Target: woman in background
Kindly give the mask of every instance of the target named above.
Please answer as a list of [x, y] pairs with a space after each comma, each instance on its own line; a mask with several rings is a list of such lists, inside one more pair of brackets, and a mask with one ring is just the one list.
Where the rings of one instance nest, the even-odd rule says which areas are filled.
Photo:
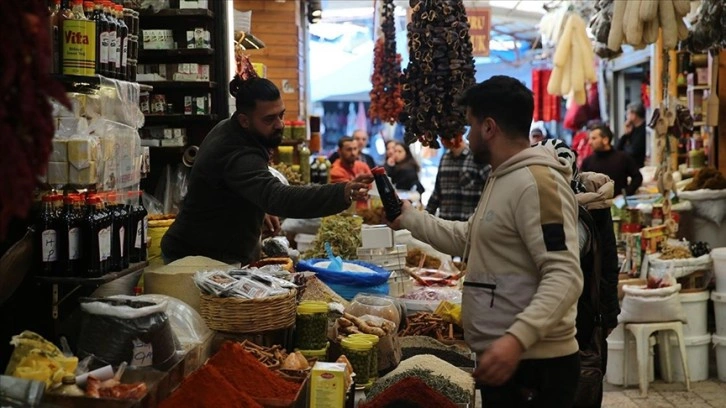
[[421, 195], [425, 190], [419, 179], [418, 174], [420, 170], [420, 166], [412, 154], [408, 146], [404, 143], [396, 141], [392, 141], [387, 144], [387, 159], [385, 168], [394, 185], [398, 190], [407, 191], [415, 190]]

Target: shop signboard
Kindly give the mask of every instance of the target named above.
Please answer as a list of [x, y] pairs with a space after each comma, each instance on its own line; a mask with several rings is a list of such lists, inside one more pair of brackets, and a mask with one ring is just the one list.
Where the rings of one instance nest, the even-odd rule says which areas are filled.
[[467, 14], [470, 26], [470, 35], [473, 47], [473, 57], [488, 57], [490, 54], [490, 42], [491, 20], [491, 9], [487, 7], [479, 7], [475, 8], [467, 8]]

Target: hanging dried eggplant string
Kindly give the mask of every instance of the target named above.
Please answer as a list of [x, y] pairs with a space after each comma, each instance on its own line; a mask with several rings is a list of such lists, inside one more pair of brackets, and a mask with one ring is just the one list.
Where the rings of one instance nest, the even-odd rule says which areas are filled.
[[368, 115], [374, 120], [379, 120], [393, 124], [398, 120], [403, 107], [403, 101], [401, 97], [401, 87], [400, 83], [401, 73], [401, 55], [396, 52], [395, 5], [392, 0], [384, 0], [381, 9], [381, 26], [382, 36], [378, 38], [374, 50], [374, 71], [371, 79], [373, 87], [370, 93], [371, 104]]
[[703, 52], [720, 48], [726, 48], [726, 30], [722, 29], [726, 26], [726, 13], [723, 9], [723, 0], [703, 0], [700, 6], [696, 21], [693, 25], [689, 36], [684, 42], [685, 47], [692, 52]]
[[49, 75], [51, 67], [51, 48], [48, 10], [45, 0], [25, 0], [21, 1], [0, 1], [0, 37], [5, 41], [0, 50], [0, 94], [2, 98], [0, 105], [0, 142], [4, 155], [0, 165], [0, 240], [4, 238], [10, 220], [15, 217], [22, 218], [26, 216], [31, 204], [38, 177], [46, 174], [55, 128], [52, 116], [52, 107], [49, 98], [53, 98], [66, 106], [70, 107], [64, 88]]
[[418, 140], [425, 146], [436, 148], [440, 146], [437, 138], [452, 139], [463, 133], [466, 123], [465, 112], [457, 103], [457, 97], [475, 83], [475, 69], [468, 21], [462, 0], [410, 0], [412, 11], [412, 19], [408, 26], [409, 63], [403, 74], [403, 97], [405, 104], [402, 116], [402, 120], [406, 127], [405, 140], [409, 144]]

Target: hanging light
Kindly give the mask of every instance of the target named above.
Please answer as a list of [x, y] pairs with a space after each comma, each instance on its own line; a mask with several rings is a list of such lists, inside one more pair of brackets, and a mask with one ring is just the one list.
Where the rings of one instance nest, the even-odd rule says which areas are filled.
[[307, 14], [308, 20], [312, 25], [320, 21], [322, 17], [322, 4], [320, 0], [308, 0], [307, 7]]

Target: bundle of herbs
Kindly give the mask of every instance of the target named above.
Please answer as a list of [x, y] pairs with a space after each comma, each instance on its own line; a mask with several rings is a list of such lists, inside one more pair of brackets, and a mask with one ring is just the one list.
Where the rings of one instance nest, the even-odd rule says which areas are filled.
[[312, 245], [311, 249], [304, 253], [304, 258], [328, 258], [325, 248], [325, 243], [329, 242], [334, 253], [344, 259], [348, 260], [357, 259], [357, 250], [361, 245], [361, 227], [363, 222], [362, 218], [346, 214], [341, 214], [323, 218], [320, 227]]

